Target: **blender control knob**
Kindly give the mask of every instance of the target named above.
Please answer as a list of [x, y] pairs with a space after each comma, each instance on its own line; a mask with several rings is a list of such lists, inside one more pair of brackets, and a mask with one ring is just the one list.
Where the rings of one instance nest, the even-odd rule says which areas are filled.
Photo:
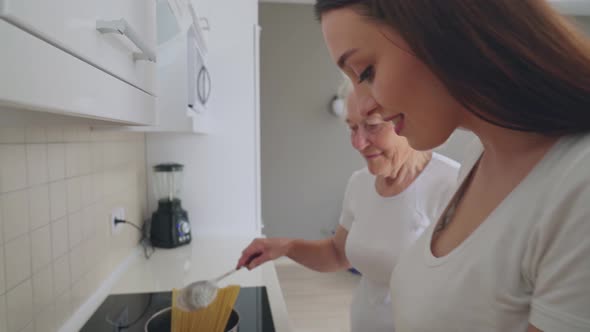
[[190, 225], [189, 223], [185, 221], [186, 222], [182, 222], [181, 227], [181, 229], [184, 234], [188, 234], [190, 231]]

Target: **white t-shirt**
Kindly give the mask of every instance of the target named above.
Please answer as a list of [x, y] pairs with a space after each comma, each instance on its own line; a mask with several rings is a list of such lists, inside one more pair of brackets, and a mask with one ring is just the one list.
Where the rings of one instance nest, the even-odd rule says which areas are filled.
[[459, 163], [434, 153], [432, 159], [422, 172], [404, 192], [392, 197], [382, 197], [376, 192], [374, 176], [365, 168], [354, 173], [349, 180], [344, 199], [340, 223], [348, 232], [346, 243], [346, 255], [350, 263], [363, 274], [359, 286], [355, 292], [351, 309], [351, 332], [390, 332], [394, 329], [391, 317], [391, 304], [389, 285], [392, 270], [401, 252], [416, 240], [446, 205], [457, 183]]
[[[391, 285], [396, 332], [446, 331], [503, 331], [526, 332], [529, 322], [544, 332], [575, 332], [590, 331], [590, 135], [578, 135], [561, 138], [528, 175], [466, 240], [446, 256], [439, 258], [433, 256], [430, 247], [434, 223], [400, 259], [392, 276]], [[463, 164], [460, 177], [461, 184], [483, 151], [479, 142], [476, 148]]]

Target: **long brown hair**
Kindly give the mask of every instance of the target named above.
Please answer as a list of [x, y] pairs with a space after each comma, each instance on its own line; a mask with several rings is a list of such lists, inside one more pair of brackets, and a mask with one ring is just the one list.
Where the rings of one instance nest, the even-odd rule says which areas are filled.
[[548, 134], [564, 134], [590, 131], [590, 43], [574, 25], [558, 13], [544, 0], [499, 0], [487, 1], [465, 0], [378, 0], [359, 1], [348, 0], [318, 0], [315, 7], [318, 18], [327, 11], [352, 6], [371, 19], [394, 29], [405, 39], [412, 51], [443, 83], [454, 98], [470, 111], [486, 121], [511, 129]]

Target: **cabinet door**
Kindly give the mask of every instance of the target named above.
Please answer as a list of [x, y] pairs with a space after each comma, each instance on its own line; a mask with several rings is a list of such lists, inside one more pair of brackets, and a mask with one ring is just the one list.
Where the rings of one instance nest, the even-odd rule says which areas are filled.
[[46, 43], [16, 27], [0, 19], [0, 38], [2, 45], [0, 56], [0, 106], [8, 106], [56, 113], [111, 121], [128, 124], [151, 125], [155, 123], [155, 97], [148, 94]]
[[127, 37], [117, 33], [103, 34], [97, 30], [97, 21], [124, 21], [131, 28], [134, 40], [139, 42], [143, 48], [155, 52], [157, 47], [156, 34], [155, 1], [143, 0], [0, 0], [0, 16], [22, 29], [77, 57], [150, 94], [155, 94], [155, 62], [134, 59], [134, 53], [139, 52], [138, 46]]

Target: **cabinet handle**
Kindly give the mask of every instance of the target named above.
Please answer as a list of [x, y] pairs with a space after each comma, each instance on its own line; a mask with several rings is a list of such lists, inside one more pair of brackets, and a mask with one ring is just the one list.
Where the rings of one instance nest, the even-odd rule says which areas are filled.
[[139, 37], [137, 33], [131, 27], [125, 19], [119, 19], [117, 20], [98, 20], [96, 23], [96, 28], [99, 32], [103, 34], [110, 33], [117, 33], [126, 36], [130, 41], [136, 45], [136, 47], [142, 52], [133, 52], [133, 59], [136, 61], [141, 60], [153, 62], [156, 62], [156, 56], [155, 52], [148, 47]]

